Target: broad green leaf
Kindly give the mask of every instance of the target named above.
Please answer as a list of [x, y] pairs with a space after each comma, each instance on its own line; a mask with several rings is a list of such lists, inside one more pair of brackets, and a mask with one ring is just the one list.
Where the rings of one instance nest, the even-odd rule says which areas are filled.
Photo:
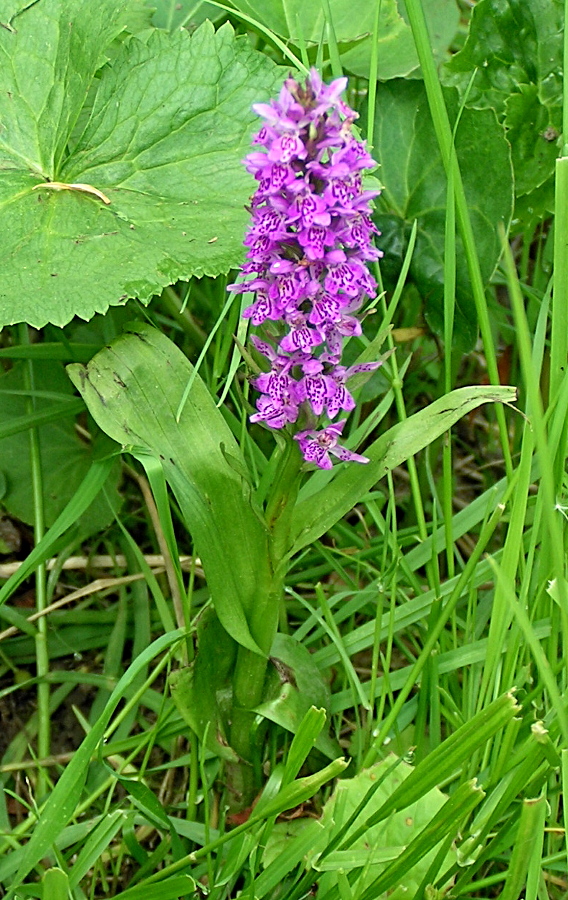
[[[386, 80], [407, 75], [417, 69], [419, 64], [412, 32], [407, 19], [403, 0], [381, 0], [378, 40], [378, 76], [380, 80]], [[422, 0], [422, 5], [429, 29], [434, 55], [439, 59], [445, 54], [456, 33], [459, 22], [459, 11], [455, 0]], [[372, 36], [369, 35], [346, 49], [340, 47], [342, 64], [346, 70], [356, 75], [368, 78], [371, 64]], [[348, 6], [347, 1], [343, 0], [343, 5]]]
[[[517, 196], [533, 192], [553, 176], [562, 128], [562, 90], [564, 5], [561, 0], [482, 0], [474, 6], [467, 39], [463, 49], [452, 58], [443, 71], [444, 81], [457, 86], [462, 93], [468, 89], [468, 104], [479, 108], [492, 107], [506, 126], [508, 139], [511, 143]], [[536, 196], [532, 203], [532, 208], [546, 213], [550, 205], [546, 196]], [[521, 207], [515, 212], [523, 221], [534, 217]]]
[[225, 15], [224, 11], [203, 0], [153, 0], [148, 0], [148, 5], [154, 10], [153, 19], [153, 24], [157, 27], [172, 31], [177, 28], [185, 27], [191, 30], [207, 19], [213, 22]]
[[[460, 784], [441, 808], [425, 825], [398, 857], [390, 863], [380, 875], [372, 881], [363, 893], [359, 894], [360, 900], [375, 900], [379, 897], [392, 897], [394, 892], [400, 898], [406, 896], [405, 889], [408, 879], [408, 872], [421, 863], [435, 847], [443, 847], [449, 840], [454, 841], [459, 835], [459, 829], [472, 811], [481, 801], [485, 795], [474, 779]], [[436, 854], [435, 860], [436, 866], [431, 875], [436, 880], [442, 875], [449, 857], [442, 862]]]
[[[112, 446], [106, 437], [91, 444], [80, 439], [75, 428], [75, 417], [84, 407], [78, 405], [62, 365], [56, 361], [34, 361], [34, 374], [37, 385], [50, 385], [50, 395], [40, 392], [36, 399], [37, 413], [27, 414], [27, 397], [24, 392], [23, 367], [20, 363], [0, 377], [0, 470], [5, 478], [7, 488], [1, 503], [12, 515], [31, 525], [34, 520], [34, 500], [30, 490], [31, 466], [28, 428], [34, 425], [38, 430], [44, 494], [44, 514], [46, 525], [50, 526], [75, 494], [86, 475], [94, 458], [103, 450], [112, 451]], [[120, 461], [116, 458], [112, 475], [107, 482], [107, 495], [99, 495], [78, 522], [79, 527], [86, 536], [107, 526], [113, 518], [112, 505], [118, 510], [120, 503], [117, 487], [120, 476]]]
[[[316, 856], [311, 863], [315, 869], [330, 873], [322, 878], [322, 892], [336, 883], [335, 870], [369, 867], [357, 884], [358, 891], [369, 885], [391, 860], [396, 859], [444, 805], [446, 796], [435, 787], [403, 809], [393, 813], [384, 821], [371, 827], [353, 841], [352, 837], [366, 820], [383, 805], [388, 798], [413, 771], [411, 766], [401, 761], [382, 783], [350, 826], [342, 843], [344, 849], [331, 851], [319, 861]], [[322, 823], [328, 832], [342, 827], [353, 814], [378, 779], [391, 767], [394, 759], [393, 754], [369, 769], [364, 770], [353, 778], [341, 781], [323, 808]], [[388, 895], [396, 900], [412, 899], [437, 851], [431, 848], [420, 861], [406, 871], [404, 883]], [[451, 851], [446, 858], [446, 867], [456, 860], [455, 851]]]
[[[371, 55], [372, 37], [377, 6], [380, 2], [378, 41], [378, 73], [381, 80], [407, 75], [418, 67], [418, 59], [403, 0], [367, 0], [359, 5], [354, 16], [352, 0], [329, 0], [329, 11], [344, 68], [356, 75], [368, 78]], [[296, 43], [318, 44], [326, 38], [326, 4], [305, 2], [305, 0], [233, 0], [233, 5], [242, 12], [261, 23], [277, 34]], [[459, 19], [459, 12], [455, 0], [423, 0], [435, 52], [439, 56], [446, 51], [455, 34]]]
[[[446, 212], [447, 180], [430, 114], [425, 90], [422, 83], [397, 80], [378, 87], [373, 141], [375, 154], [381, 163], [381, 177], [384, 187], [374, 218], [383, 235], [378, 242], [385, 254], [383, 265], [387, 278], [390, 270], [398, 274], [412, 225], [417, 220], [418, 231], [409, 274], [426, 302], [426, 318], [434, 331], [443, 335], [444, 236]], [[512, 213], [513, 194], [510, 150], [504, 131], [491, 110], [464, 109], [456, 134], [456, 150], [484, 280], [489, 281], [501, 253], [498, 229], [500, 222], [507, 229]], [[457, 280], [454, 334], [456, 341], [464, 348], [473, 345], [477, 332], [477, 321], [461, 239], [457, 237]], [[459, 109], [456, 91], [447, 91], [445, 97], [451, 120], [455, 119]]]
[[562, 99], [563, 24], [564, 6], [562, 0], [479, 0], [473, 10], [467, 39], [463, 49], [450, 60], [445, 71], [455, 83], [465, 87], [475, 70], [474, 80], [469, 92], [468, 102], [477, 106], [490, 106], [502, 113], [508, 95], [516, 92], [521, 84], [537, 84], [540, 101], [546, 105], [561, 105]]
[[292, 525], [293, 553], [309, 544], [328, 531], [340, 518], [351, 510], [362, 498], [385, 474], [434, 441], [466, 414], [485, 402], [514, 402], [517, 391], [511, 387], [470, 386], [458, 389], [439, 399], [404, 421], [392, 427], [363, 451], [370, 461], [365, 465], [349, 465], [338, 468], [331, 482], [319, 492], [298, 503], [295, 510]]
[[[233, 0], [233, 6], [252, 18], [257, 20], [282, 37], [290, 38], [294, 42], [304, 40], [308, 43], [319, 44], [325, 32], [326, 21], [324, 4], [299, 0]], [[372, 31], [377, 0], [360, 4], [357, 15], [353, 16], [353, 4], [346, 0], [329, 0], [329, 4], [333, 26], [337, 40], [341, 42], [351, 41]], [[387, 20], [399, 20], [398, 14], [393, 14], [393, 0], [380, 0], [388, 9]]]
[[123, 26], [119, 16], [129, 0], [100, 0], [95, 4], [87, 0], [44, 0], [34, 3], [15, 3], [0, 1], [0, 19], [5, 25], [0, 31], [0, 169], [26, 172], [29, 180], [32, 174], [54, 181], [68, 141], [96, 71], [105, 60], [104, 51]]
[[214, 610], [208, 609], [201, 615], [198, 625], [196, 657], [188, 667], [172, 672], [169, 679], [170, 691], [177, 708], [184, 720], [214, 754], [231, 762], [237, 762], [238, 758], [227, 742], [228, 722], [232, 698], [232, 684], [231, 680], [237, 645], [220, 624]]
[[[67, 55], [59, 61], [57, 41], [46, 45], [42, 30], [51, 35], [41, 10], [60, 11], [53, 21], [74, 19], [86, 4], [92, 12], [85, 16], [112, 20], [111, 3], [89, 4], [76, 0], [49, 0], [31, 5], [18, 19], [30, 49], [24, 52], [13, 33], [0, 27], [0, 52], [4, 53], [0, 110], [3, 176], [0, 182], [0, 230], [4, 237], [0, 285], [0, 325], [24, 320], [39, 328], [49, 321], [62, 326], [76, 314], [86, 319], [134, 296], [145, 302], [175, 280], [226, 272], [240, 262], [247, 214], [244, 208], [254, 184], [242, 165], [255, 119], [250, 104], [270, 97], [282, 79], [278, 69], [267, 57], [253, 50], [246, 38], [236, 38], [229, 24], [216, 31], [206, 22], [191, 36], [181, 29], [170, 35], [157, 29], [144, 42], [133, 36], [121, 44], [112, 60], [101, 69], [88, 122], [79, 137], [70, 136], [71, 121], [87, 98], [88, 83], [78, 78], [72, 92], [73, 107], [61, 100], [62, 113], [51, 112], [36, 128], [23, 114], [17, 122], [9, 98], [19, 90], [12, 62], [18, 60], [18, 76], [31, 94], [40, 83], [53, 94], [66, 95], [73, 69]], [[100, 60], [102, 26], [93, 34]], [[55, 188], [49, 185], [87, 185], [87, 189]], [[43, 95], [34, 101], [41, 112], [45, 99]], [[60, 146], [68, 148], [63, 159]]]
[[179, 422], [176, 415], [188, 381], [195, 373], [187, 358], [169, 339], [153, 328], [144, 324], [131, 326], [124, 335], [96, 355], [86, 367], [70, 366], [68, 372], [100, 427], [122, 445], [140, 448], [161, 460], [167, 480], [180, 506], [203, 564], [216, 611], [223, 626], [236, 641], [257, 652], [261, 652], [255, 640], [254, 620], [262, 624], [271, 582], [269, 567], [267, 530], [251, 504], [251, 489], [245, 477], [246, 467], [239, 448], [221, 413], [201, 379], [196, 376]]
[[152, 27], [154, 11], [151, 7], [145, 4], [145, 0], [129, 0], [123, 14], [123, 18], [125, 30], [128, 34], [138, 34]]
[[517, 196], [528, 194], [545, 183], [553, 174], [558, 153], [558, 141], [561, 128], [561, 109], [544, 106], [539, 99], [537, 85], [520, 84], [517, 92], [510, 95], [505, 102], [505, 116], [504, 123], [507, 130], [507, 137], [512, 147], [512, 158], [515, 175], [515, 192]]

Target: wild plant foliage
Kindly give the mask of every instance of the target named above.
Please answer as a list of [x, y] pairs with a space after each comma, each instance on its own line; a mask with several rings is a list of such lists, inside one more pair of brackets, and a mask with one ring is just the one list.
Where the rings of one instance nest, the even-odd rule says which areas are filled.
[[233, 0], [229, 3], [158, 0], [0, 0], [0, 361], [0, 717], [0, 892], [8, 898], [165, 900], [183, 897], [354, 900], [492, 897], [560, 900], [568, 892], [565, 793], [568, 781], [566, 504], [568, 311], [568, 144], [565, 137], [564, 8], [559, 0], [480, 0], [473, 8], [453, 0], [320, 0]]

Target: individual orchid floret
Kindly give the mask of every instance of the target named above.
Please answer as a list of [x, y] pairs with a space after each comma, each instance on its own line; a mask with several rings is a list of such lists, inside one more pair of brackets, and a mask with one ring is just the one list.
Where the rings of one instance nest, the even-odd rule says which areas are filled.
[[356, 403], [345, 384], [352, 374], [377, 369], [379, 362], [346, 368], [340, 364], [344, 340], [361, 334], [361, 324], [357, 314], [368, 298], [376, 296], [376, 284], [366, 265], [383, 255], [371, 243], [378, 232], [371, 218], [371, 202], [378, 192], [362, 190], [362, 172], [376, 165], [363, 144], [353, 136], [351, 126], [357, 115], [341, 98], [348, 81], [343, 77], [326, 86], [314, 68], [303, 85], [291, 77], [286, 80], [277, 99], [252, 107], [266, 122], [252, 141], [257, 149], [246, 158], [246, 168], [256, 179], [257, 189], [250, 202], [251, 222], [245, 241], [247, 260], [241, 269], [250, 280], [228, 286], [238, 293], [249, 292], [255, 296], [242, 315], [263, 331], [266, 340], [252, 337], [253, 345], [270, 362], [270, 369], [252, 380], [260, 394], [252, 420], [273, 429], [302, 429], [295, 435], [306, 461], [327, 469], [332, 465], [330, 455], [344, 461], [367, 462], [363, 457], [337, 445], [345, 422], [325, 424], [341, 411], [351, 411]]
[[342, 461], [352, 461], [362, 463], [369, 463], [368, 458], [353, 452], [342, 446], [338, 445], [338, 440], [341, 435], [346, 419], [332, 424], [320, 431], [312, 430], [301, 431], [294, 435], [300, 446], [305, 460], [313, 463], [324, 469], [332, 468], [331, 454]]

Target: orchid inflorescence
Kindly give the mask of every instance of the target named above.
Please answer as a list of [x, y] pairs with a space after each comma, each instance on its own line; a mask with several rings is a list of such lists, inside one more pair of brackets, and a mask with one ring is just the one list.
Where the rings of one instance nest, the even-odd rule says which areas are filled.
[[[233, 292], [254, 292], [255, 300], [242, 314], [256, 326], [263, 326], [268, 340], [251, 337], [252, 344], [271, 364], [270, 370], [257, 376], [252, 383], [260, 393], [252, 420], [278, 430], [298, 422], [306, 427], [294, 434], [306, 461], [328, 470], [332, 465], [330, 454], [344, 461], [369, 462], [366, 458], [338, 444], [346, 419], [333, 423], [340, 410], [350, 412], [356, 404], [345, 384], [353, 374], [375, 370], [382, 362], [372, 362], [346, 367], [340, 364], [344, 338], [361, 334], [361, 324], [356, 315], [366, 297], [376, 296], [376, 284], [366, 266], [383, 254], [372, 245], [372, 235], [378, 232], [370, 217], [370, 200], [380, 192], [362, 189], [361, 171], [377, 166], [361, 142], [355, 139], [350, 127], [358, 115], [340, 99], [348, 80], [340, 77], [326, 86], [315, 69], [311, 70], [304, 85], [287, 78], [277, 100], [253, 105], [253, 110], [266, 121], [252, 143], [266, 149], [249, 154], [244, 163], [259, 183], [251, 202], [252, 221], [244, 242], [249, 251], [242, 272], [252, 280], [228, 286]], [[319, 430], [326, 416], [331, 422]]]

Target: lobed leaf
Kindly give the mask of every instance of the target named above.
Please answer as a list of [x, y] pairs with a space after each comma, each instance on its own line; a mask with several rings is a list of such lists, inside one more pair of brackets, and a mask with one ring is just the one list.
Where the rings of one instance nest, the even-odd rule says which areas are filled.
[[105, 60], [104, 52], [112, 40], [123, 28], [120, 15], [129, 0], [100, 0], [95, 4], [87, 0], [43, 0], [39, 3], [17, 3], [1, 1], [0, 6], [0, 20], [4, 27], [0, 28], [0, 169], [11, 173], [18, 170], [54, 181], [68, 142], [95, 74]]
[[[517, 196], [530, 194], [552, 179], [562, 128], [564, 3], [560, 0], [481, 0], [474, 7], [467, 38], [463, 49], [451, 58], [441, 74], [445, 82], [456, 85], [462, 95], [467, 90], [467, 104], [480, 108], [493, 107], [507, 128], [507, 137], [511, 144]], [[520, 217], [530, 220], [552, 208], [549, 195], [541, 190], [532, 200], [528, 210], [519, 206]]]
[[[156, 29], [145, 41], [131, 36], [101, 70], [93, 98], [86, 96], [91, 80], [76, 76], [74, 66], [90, 64], [90, 73], [102, 62], [101, 51], [117, 29], [101, 22], [115, 21], [120, 0], [94, 4], [81, 0], [43, 0], [30, 6], [16, 19], [18, 30], [0, 29], [0, 57], [4, 59], [0, 84], [0, 229], [4, 237], [0, 290], [0, 325], [25, 321], [37, 327], [66, 324], [75, 314], [87, 319], [134, 296], [146, 302], [166, 285], [189, 277], [225, 273], [240, 262], [252, 181], [242, 165], [254, 119], [251, 103], [270, 97], [282, 79], [278, 68], [226, 25], [216, 32], [208, 21], [191, 36], [181, 29], [170, 35]], [[74, 30], [81, 36], [84, 28], [77, 22], [86, 6], [85, 25], [94, 31], [76, 61]], [[72, 127], [86, 102], [94, 104], [81, 135], [74, 134]], [[66, 42], [57, 39], [66, 22]]]
[[501, 112], [508, 96], [516, 91], [519, 84], [538, 84], [540, 102], [550, 105], [560, 105], [562, 100], [563, 0], [479, 0], [473, 10], [467, 38], [463, 49], [448, 62], [446, 69], [455, 82], [463, 86], [475, 70], [475, 77], [469, 92], [469, 102], [478, 106], [491, 107]]
[[212, 753], [230, 762], [238, 762], [238, 756], [227, 743], [228, 725], [232, 696], [231, 676], [235, 660], [237, 645], [221, 626], [213, 609], [209, 608], [203, 612], [198, 623], [197, 650], [195, 658], [188, 667], [173, 671], [168, 679], [172, 697], [183, 719]]

